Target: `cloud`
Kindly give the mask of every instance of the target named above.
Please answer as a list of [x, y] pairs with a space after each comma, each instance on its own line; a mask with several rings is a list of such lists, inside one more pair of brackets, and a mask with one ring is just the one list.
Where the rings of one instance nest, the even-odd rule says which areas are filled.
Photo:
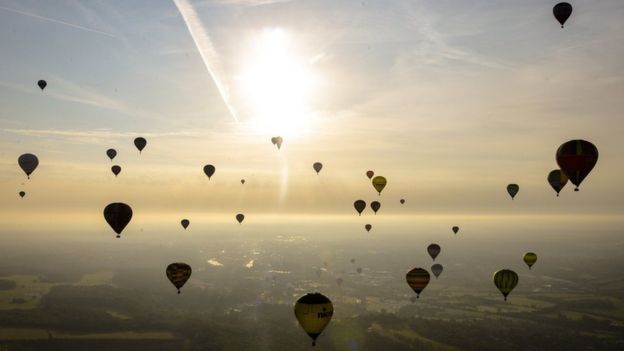
[[186, 137], [201, 136], [200, 132], [192, 131], [164, 132], [160, 133], [152, 132], [120, 132], [107, 129], [81, 130], [40, 129], [28, 129], [4, 128], [3, 132], [24, 136], [35, 137], [58, 137], [69, 141], [90, 143], [95, 142], [109, 143], [113, 139], [126, 139], [141, 136], [148, 138], [159, 137]]

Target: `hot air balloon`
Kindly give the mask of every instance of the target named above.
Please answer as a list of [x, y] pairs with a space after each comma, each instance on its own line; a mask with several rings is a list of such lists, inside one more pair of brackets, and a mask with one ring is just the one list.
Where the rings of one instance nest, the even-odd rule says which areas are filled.
[[321, 170], [323, 166], [322, 163], [318, 162], [317, 162], [313, 164], [313, 168], [317, 173], [318, 175]]
[[192, 269], [188, 264], [184, 263], [172, 263], [167, 266], [166, 271], [166, 276], [175, 287], [177, 290], [178, 294], [180, 294], [180, 289], [183, 287], [190, 277], [192, 273]]
[[371, 228], [372, 230], [372, 225], [370, 224], [366, 224], [365, 227], [366, 231], [369, 232], [370, 232]]
[[373, 179], [372, 178], [374, 175], [374, 171], [370, 170], [369, 169], [366, 173], [366, 175], [369, 179]]
[[111, 162], [116, 157], [117, 153], [117, 151], [116, 150], [111, 148], [106, 151], [107, 156], [110, 158]]
[[519, 279], [517, 274], [513, 271], [508, 269], [505, 269], [495, 272], [493, 279], [494, 283], [503, 295], [506, 302], [508, 294], [515, 288], [518, 283]]
[[26, 154], [22, 154], [18, 159], [18, 163], [21, 168], [25, 173], [26, 174], [28, 179], [37, 167], [39, 163], [38, 159], [35, 155], [27, 153]]
[[509, 184], [507, 187], [507, 191], [513, 200], [519, 190], [519, 186], [516, 184]]
[[400, 199], [400, 203], [403, 204], [405, 203], [405, 199]]
[[360, 216], [366, 206], [366, 202], [363, 200], [357, 200], [354, 202], [354, 206], [357, 212], [358, 212]]
[[441, 248], [438, 244], [432, 243], [434, 244], [430, 244], [427, 248], [427, 251], [434, 261], [435, 261], [435, 259], [439, 254], [441, 252]]
[[215, 172], [216, 170], [214, 166], [210, 164], [208, 164], [204, 166], [203, 169], [204, 172], [209, 179], [209, 181], [211, 177]]
[[111, 170], [113, 174], [114, 174], [116, 178], [117, 176], [121, 171], [121, 167], [119, 165], [115, 165], [111, 167]]
[[111, 203], [105, 207], [104, 212], [104, 216], [106, 221], [117, 234], [117, 238], [119, 238], [121, 233], [130, 221], [132, 217], [133, 213], [131, 207], [124, 203]]
[[343, 279], [341, 278], [337, 278], [336, 281], [337, 285], [340, 286], [341, 286], [342, 282], [343, 284]]
[[294, 309], [295, 316], [303, 330], [313, 339], [312, 347], [316, 345], [316, 340], [318, 337], [329, 323], [333, 315], [333, 303], [326, 297], [319, 293], [308, 293], [296, 302]]
[[372, 185], [378, 192], [380, 196], [382, 190], [383, 190], [387, 183], [387, 179], [381, 176], [377, 176], [372, 179]]
[[561, 145], [557, 151], [556, 156], [556, 161], [569, 180], [576, 186], [575, 191], [577, 191], [581, 183], [591, 171], [594, 167], [598, 159], [598, 150], [592, 143], [584, 140], [571, 140]]
[[188, 219], [182, 219], [181, 222], [182, 227], [186, 230], [190, 223], [190, 221]]
[[236, 220], [240, 223], [238, 224], [242, 224], [243, 221], [245, 217], [244, 214], [240, 214], [240, 213], [236, 215]]
[[23, 191], [21, 191], [18, 193], [21, 198], [22, 198], [27, 194]]
[[240, 181], [242, 185], [243, 184], [244, 186], [245, 182], [245, 179], [241, 179]]
[[147, 143], [146, 139], [142, 137], [138, 137], [134, 139], [134, 144], [141, 154], [142, 151], [145, 147]]
[[523, 257], [523, 261], [526, 263], [530, 270], [537, 260], [537, 256], [535, 253], [531, 252], [526, 252]]
[[43, 91], [47, 85], [47, 82], [44, 80], [39, 80], [37, 83], [38, 87]]
[[548, 175], [547, 179], [552, 188], [556, 191], [558, 197], [560, 192], [567, 183], [568, 179], [566, 175], [561, 170], [557, 169], [556, 170], [552, 170]]
[[553, 7], [553, 14], [554, 16], [561, 25], [561, 28], [564, 28], [564, 24], [571, 14], [573, 9], [571, 4], [570, 4], [566, 2], [562, 2], [557, 4]]
[[380, 202], [376, 201], [372, 201], [370, 205], [372, 210], [373, 210], [375, 214], [376, 214], [378, 210], [379, 210], [381, 205]]
[[435, 277], [438, 278], [439, 276], [443, 271], [443, 267], [441, 264], [437, 263], [431, 266], [431, 270]]
[[279, 150], [280, 149], [282, 144], [283, 140], [281, 136], [275, 136], [277, 137], [272, 137], [271, 140], [274, 146], [275, 144]]
[[358, 274], [361, 274], [362, 272], [362, 268], [360, 267], [359, 266], [356, 270]]
[[454, 233], [455, 234], [457, 234], [459, 230], [459, 227], [458, 226], [454, 226], [453, 225], [452, 230]]
[[419, 298], [419, 295], [424, 289], [428, 284], [430, 280], [430, 276], [428, 272], [421, 268], [414, 268], [406, 274], [406, 280], [408, 284], [414, 291], [417, 295], [417, 298]]

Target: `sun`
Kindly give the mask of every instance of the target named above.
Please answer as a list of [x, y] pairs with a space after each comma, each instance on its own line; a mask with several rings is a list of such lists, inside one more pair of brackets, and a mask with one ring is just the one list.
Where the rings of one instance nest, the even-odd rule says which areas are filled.
[[314, 80], [309, 70], [309, 65], [307, 60], [297, 55], [295, 46], [286, 32], [281, 28], [264, 29], [253, 41], [251, 52], [247, 57], [243, 72], [239, 76], [239, 81], [251, 128], [257, 132], [269, 135], [294, 136], [306, 133], [309, 127], [310, 112], [309, 105], [311, 96], [313, 92]]

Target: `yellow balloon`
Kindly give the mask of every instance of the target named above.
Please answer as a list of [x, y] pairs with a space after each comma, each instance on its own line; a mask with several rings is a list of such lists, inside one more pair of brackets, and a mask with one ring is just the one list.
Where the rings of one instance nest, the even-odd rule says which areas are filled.
[[329, 299], [320, 293], [308, 293], [297, 301], [294, 308], [295, 315], [299, 323], [304, 330], [313, 340], [312, 346], [315, 346], [315, 342], [317, 338], [329, 323], [333, 315], [333, 305]]
[[372, 185], [378, 192], [380, 196], [381, 192], [385, 187], [387, 183], [387, 181], [385, 177], [381, 176], [377, 176], [372, 179]]

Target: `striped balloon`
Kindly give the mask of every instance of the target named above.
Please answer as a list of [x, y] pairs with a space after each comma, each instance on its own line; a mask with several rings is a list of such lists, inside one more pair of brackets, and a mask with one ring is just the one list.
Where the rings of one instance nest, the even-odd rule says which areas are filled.
[[518, 275], [513, 271], [508, 269], [504, 269], [494, 273], [493, 279], [494, 283], [503, 295], [506, 302], [509, 293], [515, 288], [518, 283], [519, 279]]
[[425, 270], [417, 267], [413, 269], [406, 274], [406, 280], [408, 284], [414, 291], [417, 295], [417, 298], [419, 298], [419, 294], [423, 291], [430, 281], [430, 277], [429, 273]]
[[166, 276], [177, 289], [179, 295], [180, 292], [180, 288], [182, 288], [191, 276], [192, 270], [188, 264], [184, 263], [172, 263], [167, 266], [166, 271]]

